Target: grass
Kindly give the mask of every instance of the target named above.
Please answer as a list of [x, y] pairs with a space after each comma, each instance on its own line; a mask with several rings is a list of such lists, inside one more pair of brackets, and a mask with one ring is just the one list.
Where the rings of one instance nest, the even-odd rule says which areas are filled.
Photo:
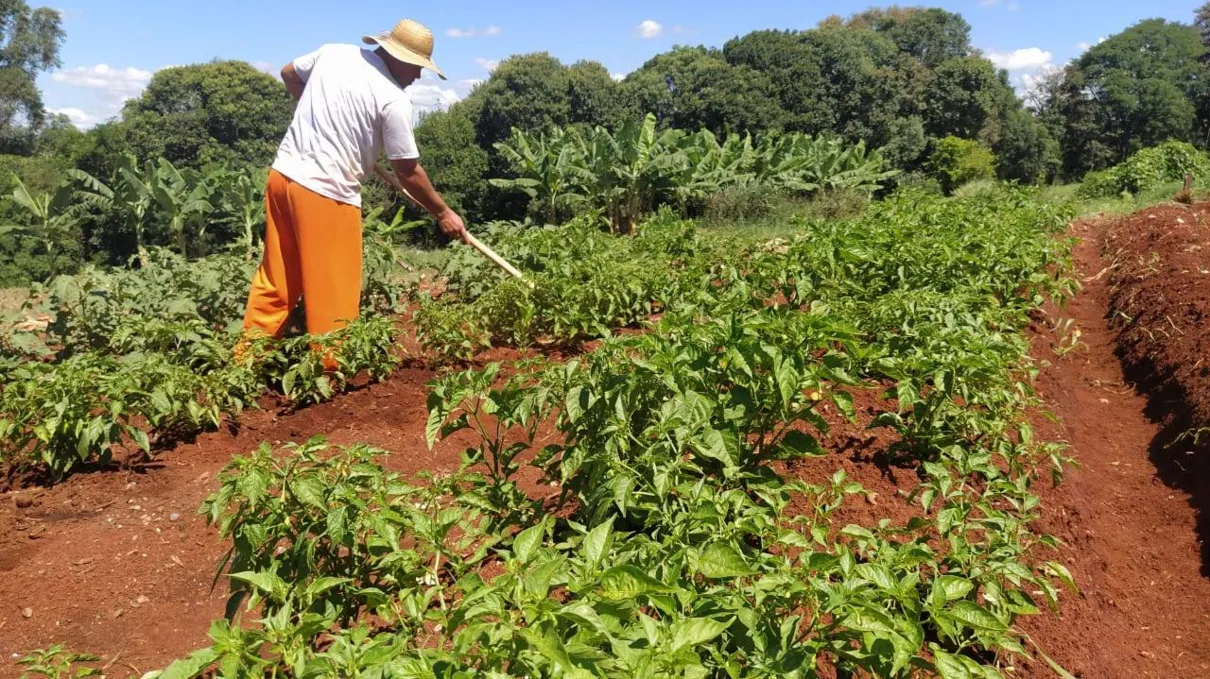
[[[1043, 200], [1054, 202], [1074, 201], [1078, 204], [1081, 216], [1096, 214], [1120, 215], [1127, 214], [1155, 205], [1173, 201], [1183, 188], [1181, 182], [1172, 182], [1141, 193], [1108, 198], [1082, 199], [1076, 196], [1081, 184], [1070, 184], [1043, 188]], [[1194, 200], [1200, 201], [1210, 199], [1210, 189], [1195, 187], [1192, 192]]]
[[699, 225], [702, 229], [723, 235], [742, 235], [765, 239], [791, 236], [799, 233], [800, 227], [792, 222], [792, 217], [804, 217], [831, 220], [860, 215], [868, 201], [854, 201], [850, 198], [826, 196], [806, 200], [787, 196], [778, 198], [775, 202], [772, 210], [767, 214], [754, 218], [735, 220], [710, 219], [706, 218], [699, 220]]

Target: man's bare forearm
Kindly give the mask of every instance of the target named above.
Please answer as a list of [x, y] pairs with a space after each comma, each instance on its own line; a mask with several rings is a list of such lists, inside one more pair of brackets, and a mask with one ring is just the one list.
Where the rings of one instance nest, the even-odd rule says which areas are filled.
[[416, 160], [392, 160], [392, 164], [395, 176], [401, 188], [432, 215], [437, 219], [450, 209], [432, 184], [422, 166]]

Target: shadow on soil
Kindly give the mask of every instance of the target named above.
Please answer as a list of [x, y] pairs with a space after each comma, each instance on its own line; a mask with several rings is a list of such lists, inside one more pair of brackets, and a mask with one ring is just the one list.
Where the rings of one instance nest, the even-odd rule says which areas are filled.
[[1203, 432], [1199, 440], [1194, 434], [1195, 428], [1186, 396], [1180, 387], [1157, 376], [1156, 368], [1150, 361], [1138, 363], [1127, 361], [1119, 350], [1118, 358], [1122, 360], [1126, 379], [1136, 390], [1147, 398], [1146, 416], [1161, 427], [1150, 445], [1149, 456], [1160, 478], [1171, 488], [1178, 489], [1188, 494], [1190, 506], [1195, 510], [1197, 534], [1201, 548], [1201, 574], [1210, 578], [1210, 432]]

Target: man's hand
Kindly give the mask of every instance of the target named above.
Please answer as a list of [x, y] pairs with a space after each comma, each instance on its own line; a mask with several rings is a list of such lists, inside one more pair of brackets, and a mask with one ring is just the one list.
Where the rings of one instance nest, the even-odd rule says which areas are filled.
[[461, 216], [451, 209], [447, 209], [445, 212], [435, 217], [438, 225], [442, 232], [448, 237], [452, 239], [459, 239], [469, 244], [468, 234]]

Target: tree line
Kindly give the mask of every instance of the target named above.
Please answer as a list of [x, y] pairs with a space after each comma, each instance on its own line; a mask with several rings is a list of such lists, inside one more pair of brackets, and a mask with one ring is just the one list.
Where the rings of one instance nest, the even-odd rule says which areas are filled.
[[[1088, 172], [1113, 166], [1140, 149], [1173, 139], [1210, 147], [1210, 6], [1207, 2], [1187, 24], [1156, 19], [1141, 22], [1091, 48], [1072, 63], [1044, 74], [1023, 98], [1014, 89], [1007, 75], [970, 43], [971, 26], [961, 15], [937, 8], [892, 7], [827, 19], [804, 30], [760, 30], [734, 38], [720, 47], [680, 46], [655, 56], [618, 82], [596, 61], [564, 64], [545, 52], [517, 55], [500, 63], [489, 79], [446, 110], [424, 115], [416, 131], [425, 164], [450, 202], [477, 221], [525, 216], [530, 197], [489, 180], [517, 177], [515, 164], [499, 149], [515, 132], [536, 135], [558, 129], [617, 130], [653, 114], [659, 128], [763, 138], [800, 133], [878, 149], [888, 168], [900, 171], [893, 183], [939, 182], [945, 189], [962, 180], [988, 175], [1025, 183], [1078, 181]], [[124, 158], [133, 155], [141, 164], [162, 158], [181, 169], [266, 167], [291, 116], [291, 101], [280, 81], [240, 61], [221, 61], [159, 70], [141, 95], [127, 102], [118, 117], [83, 132], [45, 110], [35, 83], [38, 74], [59, 66], [58, 50], [65, 38], [58, 12], [13, 0], [0, 7], [0, 192], [12, 194], [18, 176], [30, 194], [53, 193], [74, 169], [113, 184]], [[0, 234], [0, 282], [13, 280], [36, 263], [40, 246], [15, 230]], [[61, 248], [89, 260], [119, 261], [133, 245], [100, 228], [77, 234], [77, 246]], [[374, 179], [366, 187], [368, 205], [399, 208], [391, 191]], [[6, 223], [22, 211], [13, 201], [5, 201], [0, 216]]]

